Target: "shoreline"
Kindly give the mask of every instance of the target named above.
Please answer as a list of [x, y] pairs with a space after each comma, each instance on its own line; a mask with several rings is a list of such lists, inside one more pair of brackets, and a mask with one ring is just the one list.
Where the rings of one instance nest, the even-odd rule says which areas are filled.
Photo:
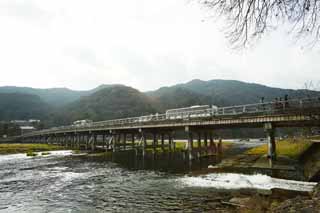
[[0, 145], [0, 155], [19, 154], [27, 153], [40, 152], [54, 151], [61, 150], [66, 150], [66, 148], [62, 146], [45, 144], [34, 144], [14, 143], [10, 144], [2, 143]]

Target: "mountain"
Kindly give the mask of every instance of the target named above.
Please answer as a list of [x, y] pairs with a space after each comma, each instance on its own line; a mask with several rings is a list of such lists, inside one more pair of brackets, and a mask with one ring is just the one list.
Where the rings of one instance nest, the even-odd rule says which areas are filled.
[[113, 85], [99, 90], [92, 94], [87, 96], [82, 97], [78, 100], [66, 106], [58, 116], [66, 123], [71, 123], [72, 121], [84, 119], [90, 119], [96, 121], [111, 119], [139, 116], [157, 112], [151, 98], [133, 88], [120, 85]]
[[8, 121], [12, 120], [33, 119], [45, 119], [49, 111], [52, 109], [44, 102], [43, 102], [39, 96], [27, 94], [17, 93], [7, 93], [3, 94], [0, 94], [0, 120]]
[[89, 95], [104, 88], [112, 87], [114, 85], [101, 85], [91, 90], [83, 91], [79, 91], [73, 90], [66, 88], [59, 88], [41, 89], [26, 87], [22, 87], [8, 86], [0, 87], [0, 94], [17, 93], [19, 93], [35, 95], [39, 96], [42, 100], [52, 106], [57, 107], [63, 106], [73, 102], [77, 100], [79, 100], [80, 97], [84, 96]]
[[164, 87], [152, 93], [146, 93], [150, 97], [152, 98], [154, 103], [157, 103], [157, 109], [161, 112], [165, 112], [165, 110], [173, 108], [179, 108], [188, 106], [197, 105], [207, 104], [211, 98], [210, 96], [203, 95], [192, 91], [186, 88], [180, 87], [174, 87], [170, 88], [168, 87]]
[[163, 87], [155, 91], [141, 92], [133, 88], [118, 84], [110, 85], [101, 85], [91, 90], [83, 91], [76, 91], [65, 88], [42, 89], [38, 89], [23, 87], [0, 87], [0, 120], [7, 120], [31, 118], [39, 119], [43, 119], [46, 126], [69, 124], [75, 120], [84, 119], [90, 119], [97, 121], [135, 116], [139, 116], [157, 112], [163, 113], [168, 109], [192, 106], [205, 104], [221, 106], [256, 103], [260, 101], [261, 97], [265, 97], [265, 101], [270, 101], [277, 97], [283, 97], [287, 94], [291, 98], [310, 96], [320, 96], [320, 92], [305, 90], [297, 90], [274, 88], [262, 85], [232, 80], [216, 80], [204, 81], [196, 79], [189, 82], [169, 87]]
[[[180, 102], [191, 100], [189, 105], [208, 104], [223, 106], [245, 104], [256, 103], [260, 101], [263, 96], [265, 101], [271, 101], [278, 97], [283, 97], [287, 94], [291, 98], [304, 97], [308, 95], [313, 96], [319, 96], [320, 92], [305, 90], [300, 90], [284, 89], [269, 87], [263, 85], [232, 80], [216, 80], [204, 81], [196, 79], [184, 84], [180, 84], [170, 87], [164, 87], [154, 91], [147, 92], [148, 95], [157, 99], [161, 104], [171, 96], [174, 96]], [[189, 92], [190, 96], [177, 95], [178, 90], [184, 90], [185, 93]], [[169, 108], [175, 106], [174, 102], [166, 104]]]

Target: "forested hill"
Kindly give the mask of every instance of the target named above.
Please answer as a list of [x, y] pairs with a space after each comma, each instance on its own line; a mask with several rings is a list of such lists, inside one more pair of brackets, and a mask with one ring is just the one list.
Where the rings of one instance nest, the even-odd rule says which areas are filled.
[[[309, 95], [312, 96], [320, 96], [320, 92], [301, 90], [284, 89], [268, 87], [263, 85], [231, 80], [216, 80], [204, 81], [196, 79], [184, 84], [180, 84], [170, 87], [163, 87], [155, 91], [147, 92], [148, 95], [157, 99], [161, 104], [167, 100], [177, 100], [177, 102], [184, 102], [184, 100], [194, 100], [187, 103], [194, 104], [201, 103], [212, 104], [222, 106], [256, 103], [259, 102], [261, 97], [265, 97], [265, 101], [270, 101], [277, 97], [283, 97], [287, 94], [291, 98], [304, 97]], [[166, 107], [174, 107], [176, 103], [171, 101], [165, 104]], [[189, 93], [189, 96], [180, 95], [182, 90], [185, 93]]]
[[82, 96], [89, 95], [101, 89], [109, 87], [114, 85], [101, 85], [91, 90], [81, 91], [72, 90], [67, 88], [59, 88], [41, 89], [26, 87], [22, 87], [8, 86], [0, 87], [0, 94], [17, 93], [29, 94], [38, 96], [45, 102], [52, 106], [57, 107], [63, 106], [67, 104], [71, 103], [77, 100]]
[[27, 94], [15, 93], [6, 93], [4, 94], [0, 94], [0, 121], [20, 120], [27, 119], [46, 119], [48, 114], [51, 110], [50, 106], [42, 100], [39, 96]]
[[0, 120], [26, 119], [30, 118], [39, 119], [43, 119], [47, 126], [69, 124], [75, 120], [84, 119], [90, 119], [95, 121], [144, 115], [157, 112], [162, 113], [167, 109], [192, 106], [192, 105], [211, 104], [221, 106], [256, 103], [259, 102], [261, 97], [264, 97], [266, 101], [272, 100], [277, 97], [283, 97], [287, 94], [291, 98], [311, 96], [320, 96], [320, 92], [303, 90], [293, 90], [268, 87], [263, 85], [247, 83], [239, 81], [229, 80], [213, 80], [209, 81], [193, 80], [184, 84], [180, 84], [169, 87], [163, 87], [157, 90], [148, 92], [141, 92], [133, 88], [121, 85], [102, 85], [92, 90], [84, 91], [75, 91], [63, 88], [57, 89], [39, 89], [16, 87], [0, 87]]
[[86, 119], [91, 119], [95, 121], [110, 119], [121, 118], [145, 115], [156, 112], [156, 104], [153, 103], [151, 98], [133, 88], [119, 85], [115, 85], [97, 91], [89, 96], [85, 96], [63, 108], [58, 115], [59, 119], [65, 123], [69, 123], [75, 120]]

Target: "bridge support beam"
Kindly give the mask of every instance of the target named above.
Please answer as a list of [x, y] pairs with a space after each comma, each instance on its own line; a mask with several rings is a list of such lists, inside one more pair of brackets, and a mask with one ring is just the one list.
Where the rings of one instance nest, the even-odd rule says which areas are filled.
[[218, 146], [218, 154], [221, 155], [222, 153], [222, 139], [223, 138], [219, 137]]
[[198, 135], [197, 144], [197, 157], [200, 158], [201, 156], [201, 150], [202, 146], [201, 142], [202, 144], [201, 139], [201, 132], [198, 132], [197, 135]]
[[146, 135], [145, 133], [142, 133], [142, 153], [143, 159], [145, 157], [146, 153], [147, 140]]
[[205, 155], [208, 155], [208, 133], [206, 130], [204, 133], [204, 143], [205, 150], [204, 153], [205, 151]]
[[153, 155], [156, 154], [157, 144], [157, 135], [154, 131], [153, 135], [152, 148], [152, 153]]
[[272, 160], [276, 160], [276, 149], [275, 134], [275, 130], [272, 124], [273, 123], [266, 123], [264, 127], [267, 134], [268, 146], [268, 158]]
[[132, 149], [136, 148], [135, 147], [135, 133], [132, 133], [131, 136]]
[[188, 133], [188, 150], [189, 160], [193, 160], [194, 159], [193, 152], [193, 134], [190, 130]]
[[127, 134], [125, 133], [123, 133], [123, 150], [126, 150], [127, 138]]
[[112, 138], [111, 137], [112, 146], [112, 150], [114, 154], [116, 152], [116, 148], [117, 136], [116, 134], [112, 134], [111, 136]]
[[217, 150], [215, 145], [212, 132], [210, 132], [209, 135], [209, 140], [210, 140], [209, 144], [210, 150], [209, 150], [211, 155], [215, 154]]
[[163, 153], [165, 150], [164, 145], [164, 141], [165, 137], [164, 139], [164, 133], [161, 133], [160, 138], [161, 136], [161, 149]]

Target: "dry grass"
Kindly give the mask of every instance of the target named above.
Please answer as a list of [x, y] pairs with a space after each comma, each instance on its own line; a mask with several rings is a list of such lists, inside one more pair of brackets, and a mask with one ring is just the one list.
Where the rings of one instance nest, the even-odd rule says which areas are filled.
[[[278, 141], [276, 143], [276, 151], [277, 155], [281, 155], [289, 157], [294, 159], [298, 159], [301, 154], [305, 151], [311, 146], [312, 142], [311, 142], [307, 139], [303, 138], [299, 138], [297, 139], [289, 139]], [[258, 147], [253, 148], [247, 151], [246, 154], [261, 155], [266, 154], [268, 149], [267, 143]]]
[[44, 151], [61, 150], [62, 150], [65, 148], [60, 146], [55, 145], [41, 144], [0, 144], [0, 154], [7, 154], [24, 153], [28, 153]]

